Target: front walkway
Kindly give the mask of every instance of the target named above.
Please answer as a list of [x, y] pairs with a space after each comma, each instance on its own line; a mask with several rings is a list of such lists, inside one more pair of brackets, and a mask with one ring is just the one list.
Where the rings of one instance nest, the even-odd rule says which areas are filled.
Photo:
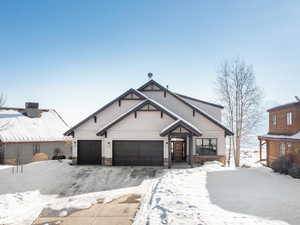
[[94, 205], [88, 209], [80, 210], [73, 210], [69, 216], [63, 217], [59, 217], [66, 213], [70, 213], [70, 209], [66, 209], [57, 211], [51, 210], [43, 210], [39, 218], [35, 221], [34, 221], [33, 225], [71, 225], [131, 225], [134, 217], [139, 207], [140, 203], [139, 198], [140, 200], [141, 196], [132, 194], [123, 196], [109, 203], [103, 204], [100, 202]]

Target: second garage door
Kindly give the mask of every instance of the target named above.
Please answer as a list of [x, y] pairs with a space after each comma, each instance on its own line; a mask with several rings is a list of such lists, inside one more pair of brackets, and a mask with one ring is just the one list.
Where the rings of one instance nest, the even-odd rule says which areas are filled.
[[113, 141], [113, 165], [120, 166], [163, 166], [163, 141]]

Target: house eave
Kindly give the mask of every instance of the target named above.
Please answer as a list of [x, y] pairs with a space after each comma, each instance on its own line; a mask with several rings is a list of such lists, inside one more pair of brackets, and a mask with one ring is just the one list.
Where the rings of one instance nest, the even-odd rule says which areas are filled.
[[74, 130], [90, 119], [94, 116], [96, 115], [113, 104], [114, 103], [128, 95], [132, 93], [133, 93], [139, 97], [141, 98], [139, 99], [133, 99], [136, 100], [143, 100], [145, 99], [144, 96], [143, 96], [135, 90], [136, 89], [131, 88], [119, 96], [102, 107], [77, 124], [69, 129], [69, 130], [64, 133], [65, 136], [69, 136], [73, 134], [71, 133], [75, 131]]

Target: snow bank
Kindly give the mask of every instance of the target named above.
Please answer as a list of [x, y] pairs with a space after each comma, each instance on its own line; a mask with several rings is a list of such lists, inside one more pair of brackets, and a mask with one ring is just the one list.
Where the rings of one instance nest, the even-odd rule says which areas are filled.
[[291, 179], [290, 177], [273, 173], [269, 168], [244, 168], [238, 169], [221, 167], [218, 163], [213, 162], [205, 165], [199, 168], [187, 169], [167, 170], [163, 176], [157, 179], [157, 181], [146, 196], [140, 211], [137, 215], [134, 225], [161, 225], [165, 224], [176, 225], [197, 225], [201, 224], [206, 225], [258, 225], [296, 225], [300, 224], [300, 207], [299, 203], [300, 195], [300, 180]]
[[144, 168], [88, 166], [70, 166], [68, 159], [62, 162], [52, 161], [35, 162], [25, 165], [23, 169], [23, 173], [13, 174], [11, 169], [6, 169], [0, 170], [0, 178], [1, 182], [0, 189], [0, 224], [25, 225], [30, 225], [39, 214], [43, 208], [48, 208], [58, 210], [69, 208], [81, 209], [90, 207], [93, 204], [100, 198], [104, 198], [105, 202], [111, 201], [113, 198], [130, 193], [144, 194], [147, 187], [153, 179], [157, 169], [151, 168]]

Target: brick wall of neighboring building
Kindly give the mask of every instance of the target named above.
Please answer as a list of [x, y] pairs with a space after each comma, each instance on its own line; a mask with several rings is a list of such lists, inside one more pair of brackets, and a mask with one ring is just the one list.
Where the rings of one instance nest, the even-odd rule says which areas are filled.
[[[293, 134], [300, 130], [300, 107], [299, 105], [295, 106], [294, 105], [281, 108], [280, 108], [269, 111], [269, 133], [280, 134]], [[292, 125], [287, 125], [287, 114], [288, 112], [292, 112], [292, 118], [293, 122]], [[276, 125], [273, 125], [273, 116], [276, 115]]]
[[[296, 141], [278, 140], [268, 140], [268, 155], [267, 157], [269, 165], [270, 165], [272, 161], [280, 158], [280, 147], [281, 143], [284, 143], [285, 144], [286, 156], [289, 157], [290, 155], [291, 160], [296, 163], [299, 168], [300, 166], [300, 141]], [[291, 146], [291, 151], [288, 152], [288, 144], [292, 145]]]

